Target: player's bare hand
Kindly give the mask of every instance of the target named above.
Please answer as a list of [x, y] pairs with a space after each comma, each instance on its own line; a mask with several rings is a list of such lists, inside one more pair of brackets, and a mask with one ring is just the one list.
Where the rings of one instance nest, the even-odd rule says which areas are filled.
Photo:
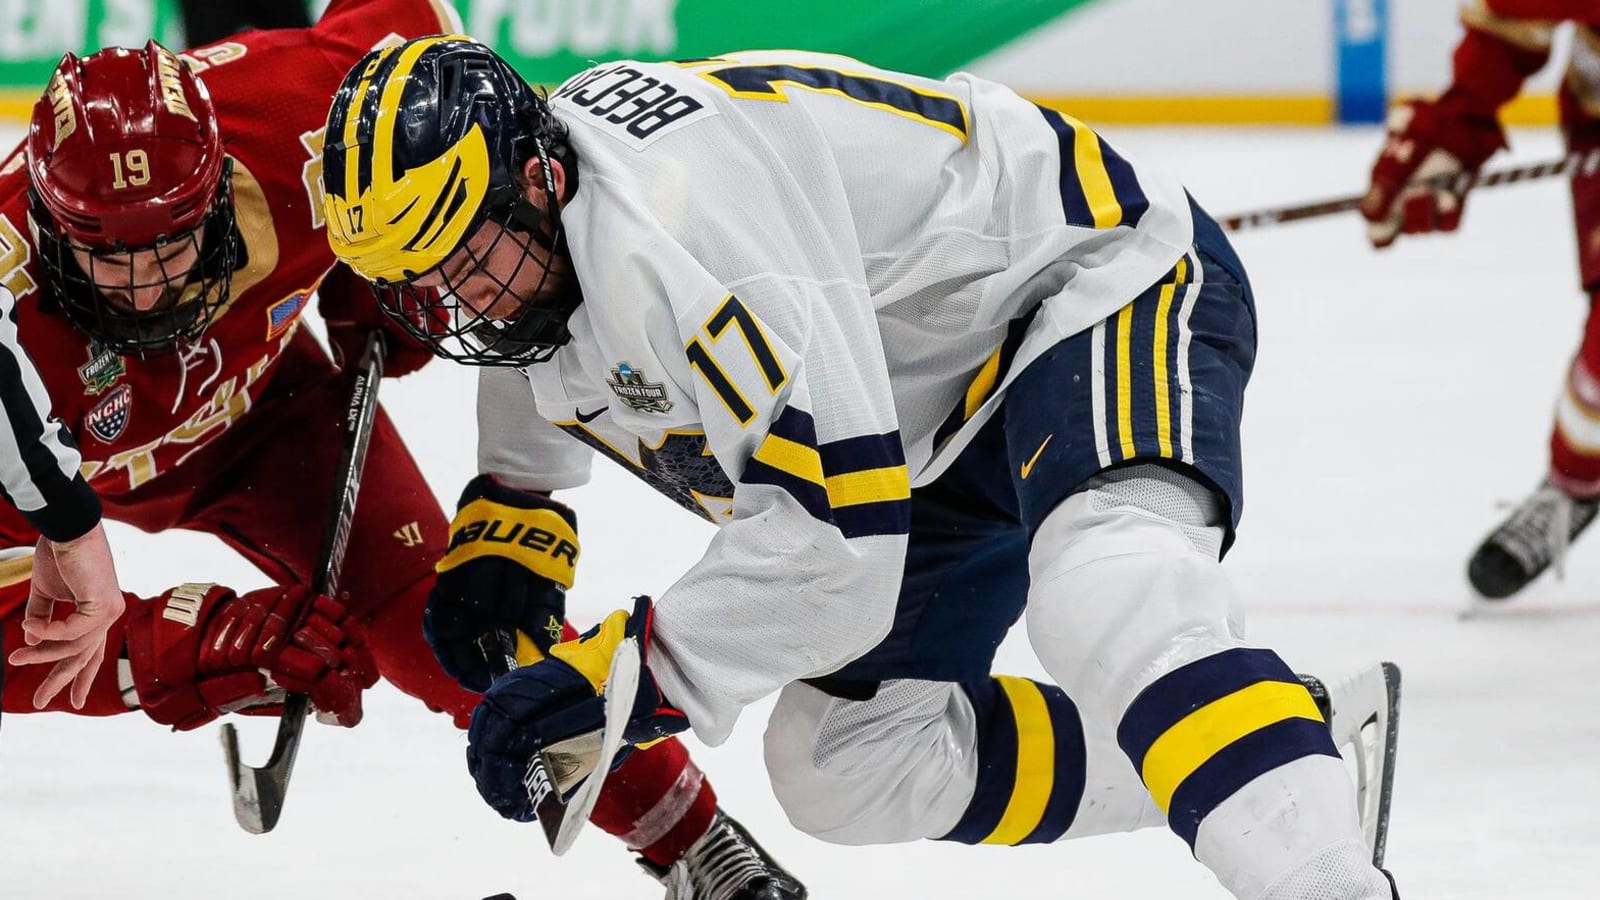
[[[71, 685], [70, 701], [76, 710], [84, 707], [92, 684], [106, 656], [106, 634], [123, 612], [126, 604], [117, 583], [116, 574], [102, 524], [72, 541], [57, 542], [41, 538], [35, 553], [30, 593], [22, 623], [25, 645], [7, 657], [15, 665], [53, 664], [52, 670], [32, 697], [36, 708], [43, 708], [62, 690]], [[59, 606], [71, 608], [64, 618], [55, 618]]]

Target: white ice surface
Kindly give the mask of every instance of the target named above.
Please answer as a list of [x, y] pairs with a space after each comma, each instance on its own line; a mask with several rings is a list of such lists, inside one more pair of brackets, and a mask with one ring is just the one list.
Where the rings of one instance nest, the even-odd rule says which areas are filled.
[[[1384, 656], [1405, 668], [1406, 694], [1390, 861], [1408, 898], [1600, 897], [1600, 727], [1595, 693], [1600, 657], [1600, 547], [1578, 544], [1565, 583], [1541, 582], [1502, 616], [1461, 624], [1464, 558], [1497, 516], [1496, 501], [1520, 497], [1541, 477], [1552, 401], [1583, 321], [1565, 188], [1555, 181], [1475, 194], [1462, 234], [1371, 253], [1351, 215], [1237, 237], [1259, 298], [1261, 348], [1244, 426], [1248, 501], [1240, 542], [1227, 563], [1251, 611], [1252, 639], [1278, 648], [1297, 669], [1333, 674]], [[370, 692], [366, 722], [356, 730], [310, 729], [280, 829], [268, 836], [245, 835], [232, 822], [216, 728], [172, 736], [139, 715], [96, 721], [64, 715], [6, 716], [0, 750], [0, 899], [68, 898], [473, 900], [503, 890], [534, 900], [660, 896], [611, 838], [594, 831], [560, 862], [551, 859], [534, 827], [504, 823], [478, 801], [463, 764], [464, 739], [447, 722], [385, 686]], [[994, 898], [1223, 897], [1223, 892], [1171, 833], [1156, 831], [1019, 850], [934, 843], [876, 848], [831, 847], [790, 830], [766, 785], [760, 759], [765, 704], [750, 711], [725, 747], [693, 750], [728, 806], [824, 900], [900, 897]], [[1215, 213], [1359, 191], [1378, 138], [1374, 131], [1152, 132], [1113, 132], [1118, 146], [1177, 171]], [[581, 512], [586, 556], [571, 605], [575, 620], [589, 623], [638, 592], [659, 591], [694, 558], [710, 530], [603, 462], [593, 484], [568, 497]], [[451, 499], [473, 466], [471, 373], [442, 364], [383, 387], [384, 397], [438, 494]], [[125, 584], [147, 594], [181, 581], [216, 580], [251, 588], [263, 579], [209, 538], [180, 534], [153, 537], [118, 528], [114, 536]], [[1038, 667], [1021, 637], [1001, 648], [999, 670], [1037, 675]], [[1517, 134], [1518, 160], [1558, 153], [1553, 135]], [[246, 756], [259, 763], [271, 741], [270, 726], [244, 721]]]

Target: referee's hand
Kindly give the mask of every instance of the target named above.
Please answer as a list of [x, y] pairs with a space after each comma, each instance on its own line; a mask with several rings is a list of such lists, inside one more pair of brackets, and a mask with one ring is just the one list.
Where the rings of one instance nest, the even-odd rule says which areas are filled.
[[[8, 661], [16, 665], [55, 663], [33, 696], [34, 707], [41, 709], [70, 684], [70, 702], [75, 709], [83, 708], [106, 653], [107, 632], [123, 613], [125, 606], [102, 523], [77, 539], [58, 543], [41, 537], [34, 557], [30, 593], [22, 623], [26, 645], [9, 654]], [[57, 604], [71, 604], [71, 612], [60, 620], [53, 617]]]

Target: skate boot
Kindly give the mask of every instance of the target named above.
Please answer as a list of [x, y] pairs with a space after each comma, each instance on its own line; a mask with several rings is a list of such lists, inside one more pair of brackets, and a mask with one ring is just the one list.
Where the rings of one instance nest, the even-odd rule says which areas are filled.
[[1486, 599], [1501, 600], [1519, 592], [1554, 563], [1559, 575], [1567, 546], [1593, 521], [1600, 506], [1600, 498], [1582, 500], [1573, 498], [1547, 482], [1514, 509], [1510, 516], [1486, 538], [1469, 561], [1468, 576], [1473, 588]]
[[638, 864], [667, 887], [666, 900], [805, 900], [808, 892], [802, 883], [775, 862], [737, 821], [718, 809], [709, 831], [693, 844], [683, 858], [671, 866], [663, 868], [641, 858]]

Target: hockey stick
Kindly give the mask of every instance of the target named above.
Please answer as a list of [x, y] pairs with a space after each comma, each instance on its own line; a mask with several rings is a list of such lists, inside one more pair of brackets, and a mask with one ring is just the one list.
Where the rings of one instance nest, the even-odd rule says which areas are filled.
[[[531, 756], [523, 780], [550, 848], [558, 856], [570, 849], [594, 809], [612, 763], [621, 746], [629, 712], [633, 706], [640, 675], [640, 655], [636, 639], [628, 638], [620, 643], [614, 655], [604, 688], [604, 729], [562, 740]], [[500, 630], [479, 638], [479, 646], [498, 677], [517, 667], [516, 637]], [[568, 801], [562, 798], [565, 788], [582, 780]]]
[[[545, 749], [531, 757], [524, 775], [523, 783], [533, 803], [536, 815], [548, 842], [553, 848], [567, 813], [567, 806], [550, 773], [553, 767]], [[502, 629], [480, 635], [478, 645], [496, 679], [518, 667], [517, 638]]]
[[[604, 709], [605, 723], [593, 772], [581, 783], [567, 804], [565, 817], [551, 846], [555, 855], [562, 855], [569, 850], [592, 813], [613, 762], [623, 742], [623, 735], [638, 692], [641, 664], [641, 654], [637, 639], [629, 637], [620, 642], [613, 656], [604, 690]], [[560, 743], [546, 750], [553, 755]], [[584, 740], [581, 736], [571, 741]]]
[[[344, 440], [334, 482], [336, 497], [325, 528], [318, 566], [310, 588], [314, 594], [331, 595], [337, 591], [377, 408], [377, 389], [384, 370], [384, 347], [381, 332], [371, 332], [356, 369], [344, 425]], [[241, 828], [256, 835], [272, 830], [278, 822], [309, 709], [309, 699], [303, 694], [286, 695], [275, 742], [267, 763], [258, 769], [241, 763], [236, 730], [232, 723], [223, 723], [221, 734], [232, 787], [234, 815]]]
[[[1571, 171], [1592, 171], [1600, 162], [1600, 147], [1540, 163], [1502, 169], [1474, 176], [1469, 173], [1452, 176], [1440, 176], [1413, 184], [1418, 187], [1436, 190], [1453, 187], [1461, 193], [1472, 187], [1492, 187], [1565, 174]], [[1234, 232], [1359, 210], [1364, 194], [1330, 199], [1303, 204], [1255, 210], [1219, 217], [1218, 222], [1225, 231]]]

